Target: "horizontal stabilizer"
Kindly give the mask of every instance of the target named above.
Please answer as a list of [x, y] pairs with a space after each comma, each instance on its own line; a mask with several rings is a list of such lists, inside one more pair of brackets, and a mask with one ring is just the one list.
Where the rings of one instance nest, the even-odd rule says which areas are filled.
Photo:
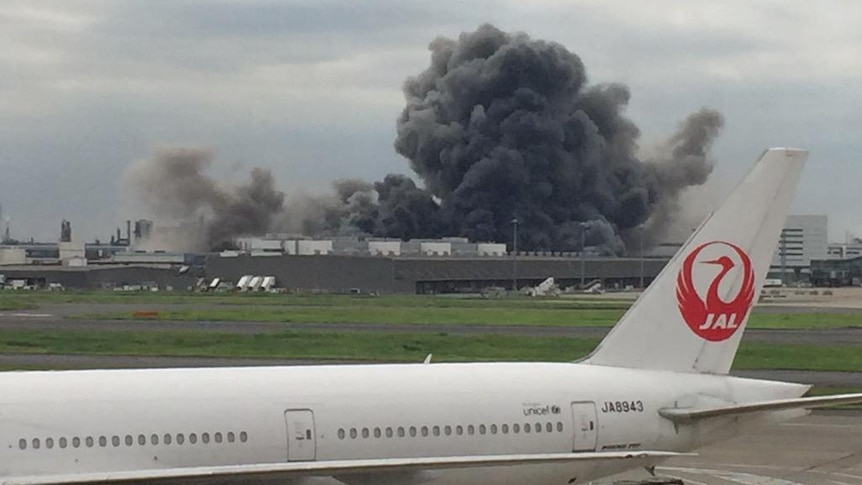
[[847, 394], [766, 401], [747, 404], [696, 409], [690, 408], [664, 408], [659, 410], [659, 414], [669, 420], [680, 424], [691, 423], [699, 420], [723, 416], [739, 415], [765, 411], [775, 411], [791, 409], [806, 409], [845, 404], [862, 403], [862, 392], [853, 394]]
[[441, 457], [349, 460], [277, 463], [267, 464], [140, 470], [124, 472], [113, 472], [5, 478], [0, 482], [4, 485], [143, 484], [169, 485], [190, 483], [201, 484], [244, 484], [260, 480], [279, 481], [306, 476], [323, 476], [401, 472], [463, 468], [489, 467], [540, 464], [593, 462], [594, 463], [624, 460], [658, 460], [688, 454], [659, 451], [637, 451], [633, 452], [599, 452]]

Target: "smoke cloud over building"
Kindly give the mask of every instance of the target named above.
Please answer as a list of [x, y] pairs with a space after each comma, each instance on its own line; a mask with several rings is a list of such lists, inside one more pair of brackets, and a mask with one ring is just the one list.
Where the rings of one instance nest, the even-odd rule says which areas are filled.
[[512, 219], [519, 220], [518, 247], [527, 250], [580, 250], [583, 241], [613, 255], [625, 252], [625, 242], [642, 237], [648, 242], [659, 241], [674, 219], [678, 197], [685, 188], [704, 183], [713, 168], [708, 152], [723, 123], [720, 113], [705, 109], [691, 115], [648, 158], [639, 155], [639, 128], [623, 114], [631, 94], [623, 84], [589, 84], [582, 60], [560, 44], [532, 39], [524, 33], [507, 34], [488, 24], [455, 39], [439, 38], [430, 43], [431, 66], [404, 83], [406, 105], [397, 121], [396, 151], [406, 158], [419, 183], [407, 175], [391, 174], [376, 182], [345, 180], [335, 182], [333, 193], [284, 204], [285, 195], [276, 188], [270, 171], [254, 168], [248, 184], [226, 187], [204, 174], [213, 157], [201, 149], [166, 149], [132, 167], [125, 179], [155, 213], [180, 221], [206, 214], [203, 245], [212, 247], [238, 236], [290, 231], [313, 236], [356, 234], [407, 239], [423, 237], [464, 236], [476, 241], [512, 242]]
[[125, 173], [125, 184], [133, 191], [136, 198], [146, 204], [160, 221], [183, 222], [196, 219], [201, 221], [199, 226], [187, 225], [167, 243], [172, 246], [190, 249], [211, 249], [242, 235], [263, 234], [271, 228], [273, 218], [283, 210], [284, 193], [276, 189], [271, 172], [261, 168], [252, 169], [249, 181], [244, 184], [234, 185], [221, 184], [204, 172], [212, 163], [213, 157], [209, 151], [201, 148], [164, 148], [157, 151], [154, 157], [136, 162]]

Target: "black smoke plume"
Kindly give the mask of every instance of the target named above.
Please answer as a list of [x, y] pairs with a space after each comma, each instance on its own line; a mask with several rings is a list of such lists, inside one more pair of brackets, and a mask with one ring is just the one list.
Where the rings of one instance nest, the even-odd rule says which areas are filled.
[[275, 216], [283, 210], [284, 194], [275, 188], [274, 180], [269, 170], [254, 167], [246, 184], [227, 186], [219, 183], [204, 172], [212, 163], [213, 157], [208, 150], [197, 148], [165, 148], [157, 151], [154, 157], [141, 160], [131, 166], [125, 174], [125, 183], [134, 193], [136, 197], [150, 207], [156, 216], [176, 222], [195, 220], [202, 221], [198, 226], [186, 224], [168, 239], [176, 245], [188, 248], [207, 250], [230, 246], [235, 237], [247, 235], [261, 235], [270, 230]]
[[652, 156], [642, 156], [638, 141], [641, 131], [624, 113], [630, 98], [628, 87], [617, 83], [590, 85], [581, 59], [560, 44], [532, 39], [524, 33], [507, 34], [488, 24], [455, 39], [439, 38], [430, 43], [431, 66], [404, 83], [406, 105], [397, 121], [396, 151], [407, 159], [420, 184], [407, 175], [390, 174], [376, 183], [347, 179], [335, 182], [331, 194], [291, 199], [285, 211], [284, 194], [275, 188], [270, 172], [254, 168], [249, 184], [226, 188], [203, 173], [213, 159], [208, 152], [196, 149], [165, 150], [133, 167], [128, 178], [139, 195], [159, 213], [180, 220], [207, 214], [203, 242], [209, 248], [241, 235], [262, 235], [270, 231], [301, 233], [310, 236], [366, 235], [404, 239], [463, 236], [475, 241], [512, 242], [513, 220], [518, 220], [518, 247], [527, 250], [579, 251], [585, 244], [610, 254], [622, 254], [628, 244], [661, 241], [674, 220], [680, 193], [689, 186], [703, 184], [713, 168], [708, 152], [724, 121], [719, 113], [706, 108], [689, 116], [669, 138], [652, 148]]
[[511, 241], [513, 217], [520, 221], [519, 248], [532, 249], [579, 250], [583, 231], [586, 245], [600, 245], [605, 252], [619, 253], [623, 248], [620, 235], [652, 220], [643, 230], [659, 233], [668, 222], [678, 193], [687, 186], [703, 183], [712, 168], [706, 154], [723, 121], [718, 113], [706, 109], [690, 117], [668, 141], [660, 159], [647, 161], [637, 157], [639, 128], [622, 114], [630, 98], [628, 88], [619, 84], [588, 85], [585, 68], [577, 56], [559, 44], [532, 39], [523, 33], [507, 34], [488, 24], [474, 32], [464, 33], [456, 40], [440, 38], [431, 43], [431, 67], [405, 83], [404, 89], [407, 105], [398, 120], [395, 149], [409, 160], [411, 168], [422, 178], [429, 193], [439, 199], [444, 231], [476, 240]]

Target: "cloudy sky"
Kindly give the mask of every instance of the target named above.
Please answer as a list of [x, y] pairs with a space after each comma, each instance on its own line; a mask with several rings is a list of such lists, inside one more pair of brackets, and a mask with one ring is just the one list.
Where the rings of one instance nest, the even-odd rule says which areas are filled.
[[408, 165], [393, 149], [396, 118], [404, 106], [402, 82], [429, 66], [428, 43], [437, 36], [454, 37], [488, 22], [506, 31], [522, 31], [534, 38], [558, 42], [583, 59], [591, 83], [622, 82], [631, 87], [632, 98], [627, 114], [641, 127], [644, 146], [671, 132], [687, 114], [707, 105], [725, 114], [726, 126], [715, 147], [717, 192], [739, 179], [765, 146], [804, 146], [812, 152], [793, 211], [829, 214], [831, 239], [842, 239], [846, 230], [862, 236], [862, 159], [862, 94], [862, 3], [854, 1], [749, 1], [702, 2], [687, 0], [636, 2], [616, 0], [453, 1], [420, 2], [369, 0], [363, 2], [172, 0], [7, 0], [0, 4], [0, 202], [16, 237], [57, 238], [61, 218], [71, 219], [77, 239], [108, 238], [113, 227], [146, 214], [130, 202], [119, 179], [132, 162], [151, 156], [157, 146], [185, 144], [209, 147], [217, 154], [216, 176], [225, 179], [245, 177], [250, 166], [269, 167], [287, 193], [326, 191], [332, 179], [350, 177], [377, 180], [390, 172], [409, 172]]

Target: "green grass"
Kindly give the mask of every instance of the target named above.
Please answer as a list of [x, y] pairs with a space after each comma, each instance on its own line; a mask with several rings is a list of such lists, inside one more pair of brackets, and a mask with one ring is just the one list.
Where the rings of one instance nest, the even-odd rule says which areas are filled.
[[152, 292], [116, 292], [101, 291], [31, 292], [0, 293], [0, 303], [9, 297], [37, 304], [194, 304], [237, 306], [266, 306], [365, 307], [369, 306], [380, 307], [495, 308], [574, 309], [608, 309], [625, 310], [632, 301], [624, 299], [580, 297], [552, 298], [533, 298], [521, 296], [512, 296], [494, 299], [489, 299], [473, 296], [393, 295], [377, 296], [357, 295], [309, 294], [229, 293]]
[[[475, 336], [455, 336], [444, 334], [415, 334], [288, 331], [269, 334], [245, 335], [228, 333], [170, 332], [81, 332], [6, 331], [0, 334], [0, 353], [119, 355], [158, 356], [200, 356], [375, 361], [420, 361], [429, 353], [434, 353], [434, 361], [569, 361], [585, 355], [597, 345], [597, 340], [493, 335]], [[862, 371], [862, 352], [852, 347], [819, 347], [792, 345], [743, 344], [734, 367], [741, 369], [796, 369]]]
[[[604, 309], [559, 309], [551, 307], [538, 309], [527, 307], [516, 308], [487, 306], [482, 308], [418, 306], [414, 307], [404, 306], [297, 306], [289, 308], [275, 307], [230, 307], [214, 309], [199, 309], [159, 311], [154, 319], [170, 321], [227, 321], [240, 322], [247, 321], [313, 323], [443, 324], [466, 325], [520, 325], [588, 327], [611, 327], [622, 315], [624, 310]], [[790, 314], [754, 313], [750, 319], [749, 328], [762, 329], [822, 329], [852, 327], [862, 327], [862, 314], [827, 313], [813, 314]], [[117, 312], [113, 313], [79, 315], [78, 318], [128, 320], [138, 319], [133, 312]]]
[[34, 309], [38, 307], [37, 305], [30, 302], [16, 299], [0, 299], [0, 311], [11, 311], [30, 310]]
[[[623, 314], [621, 310], [570, 310], [515, 308], [456, 308], [412, 307], [331, 307], [247, 308], [160, 311], [155, 318], [160, 320], [197, 321], [252, 321], [318, 323], [366, 323], [397, 324], [516, 325], [568, 326], [609, 326]], [[84, 318], [132, 320], [136, 319], [133, 311], [116, 313], [80, 315]]]

